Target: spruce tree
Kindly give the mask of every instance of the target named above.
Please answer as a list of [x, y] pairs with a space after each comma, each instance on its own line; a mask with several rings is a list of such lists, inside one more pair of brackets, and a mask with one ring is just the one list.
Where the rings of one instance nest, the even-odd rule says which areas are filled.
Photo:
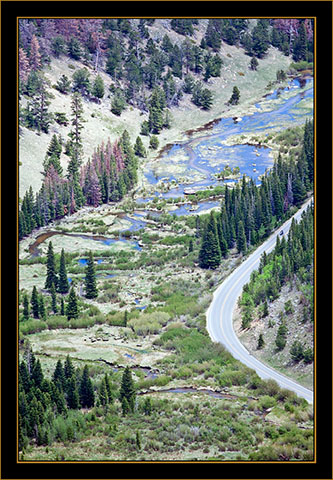
[[110, 381], [108, 375], [109, 374], [105, 374], [104, 379], [107, 393], [108, 399], [108, 403], [112, 403], [114, 400], [114, 396], [111, 387]]
[[221, 259], [221, 253], [220, 249], [216, 223], [215, 216], [213, 212], [211, 212], [207, 225], [204, 231], [202, 242], [199, 254], [199, 264], [201, 268], [212, 269], [216, 269], [220, 265]]
[[55, 385], [60, 391], [64, 390], [64, 389], [66, 385], [66, 381], [65, 377], [64, 370], [61, 360], [59, 359], [57, 362], [56, 367], [53, 373], [52, 380]]
[[29, 300], [27, 294], [24, 294], [23, 303], [23, 318], [24, 320], [28, 320], [29, 318]]
[[103, 98], [105, 92], [103, 79], [102, 79], [100, 75], [98, 75], [95, 80], [93, 86], [92, 92], [93, 96], [94, 96], [99, 99]]
[[67, 402], [68, 408], [73, 409], [78, 409], [80, 408], [80, 404], [79, 393], [74, 376], [73, 376], [68, 379], [67, 388]]
[[90, 250], [89, 255], [89, 257], [88, 262], [86, 268], [85, 287], [86, 293], [86, 298], [91, 299], [96, 298], [98, 295], [97, 287], [96, 282], [96, 276], [95, 271], [94, 260], [92, 252]]
[[247, 248], [246, 236], [245, 235], [244, 225], [242, 221], [240, 221], [238, 226], [237, 243], [237, 248], [239, 253], [245, 253]]
[[41, 387], [41, 385], [43, 381], [43, 374], [40, 361], [41, 360], [37, 359], [32, 370], [31, 376], [31, 380], [33, 380], [36, 387]]
[[94, 406], [95, 399], [94, 396], [94, 392], [91, 380], [89, 377], [88, 365], [85, 365], [81, 379], [79, 390], [79, 395], [81, 407], [86, 408], [90, 408]]
[[258, 61], [256, 57], [254, 55], [251, 59], [250, 64], [250, 69], [253, 70], [257, 70], [258, 65]]
[[67, 355], [64, 366], [64, 374], [66, 379], [69, 379], [74, 375], [75, 371], [75, 370], [70, 357]]
[[262, 349], [263, 348], [265, 344], [264, 340], [263, 335], [261, 332], [259, 335], [257, 347], [258, 349]]
[[56, 273], [54, 255], [52, 242], [50, 241], [48, 246], [47, 259], [47, 273], [45, 285], [45, 289], [49, 290], [50, 292], [53, 283], [57, 286], [58, 281]]
[[52, 283], [51, 291], [52, 309], [53, 313], [56, 314], [57, 312], [57, 304], [56, 289], [54, 283]]
[[301, 361], [304, 357], [304, 349], [303, 345], [299, 340], [295, 340], [292, 345], [290, 349], [290, 354], [292, 359], [296, 362], [297, 362]]
[[134, 147], [134, 151], [135, 155], [139, 156], [140, 157], [144, 157], [146, 156], [146, 152], [142, 141], [140, 137], [138, 136], [135, 143]]
[[78, 318], [78, 307], [77, 298], [75, 292], [74, 287], [72, 287], [69, 294], [67, 307], [66, 309], [66, 313], [68, 320], [74, 318], [74, 319]]
[[63, 74], [58, 81], [56, 85], [56, 89], [62, 93], [64, 94], [68, 94], [70, 90], [71, 84], [71, 83], [67, 76]]
[[65, 299], [61, 298], [61, 304], [60, 313], [61, 315], [65, 315], [65, 309], [64, 300]]
[[134, 412], [135, 400], [136, 397], [134, 384], [131, 373], [130, 368], [126, 365], [122, 378], [120, 391], [119, 396], [122, 403], [126, 410], [126, 402], [128, 405], [128, 407], [131, 412]]
[[99, 400], [101, 405], [104, 406], [108, 403], [108, 397], [106, 385], [105, 380], [105, 378], [103, 378], [99, 389]]
[[67, 277], [64, 248], [61, 251], [60, 262], [59, 275], [58, 288], [58, 292], [63, 294], [68, 293], [69, 289], [69, 283]]
[[39, 306], [38, 295], [37, 291], [36, 286], [34, 286], [32, 292], [31, 301], [32, 311], [34, 318], [39, 318]]
[[138, 450], [141, 450], [141, 436], [139, 431], [137, 431], [136, 434], [136, 446]]
[[237, 105], [239, 102], [240, 96], [240, 92], [237, 86], [234, 86], [233, 89], [232, 94], [230, 98], [228, 103], [231, 105]]

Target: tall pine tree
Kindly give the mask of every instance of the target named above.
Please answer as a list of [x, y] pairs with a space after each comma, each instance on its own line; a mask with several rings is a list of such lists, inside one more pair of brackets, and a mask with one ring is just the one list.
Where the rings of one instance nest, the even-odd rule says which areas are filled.
[[121, 386], [119, 394], [119, 397], [122, 403], [124, 402], [128, 404], [128, 407], [131, 412], [135, 411], [134, 410], [136, 396], [134, 384], [131, 373], [130, 368], [126, 365], [122, 378]]
[[90, 250], [89, 255], [89, 257], [88, 262], [86, 268], [85, 287], [86, 293], [86, 298], [92, 299], [97, 297], [98, 295], [96, 280], [95, 268], [94, 263], [94, 258], [92, 253]]
[[64, 249], [61, 250], [60, 262], [59, 275], [58, 288], [58, 292], [63, 294], [68, 293], [69, 289], [69, 284], [67, 276], [66, 268], [65, 257]]
[[66, 312], [68, 320], [78, 318], [78, 305], [77, 298], [75, 292], [74, 287], [72, 287], [69, 294], [68, 302], [66, 310]]
[[95, 399], [94, 398], [94, 392], [91, 380], [89, 377], [89, 372], [88, 367], [89, 366], [85, 365], [82, 376], [79, 389], [79, 395], [81, 407], [86, 408], [90, 408], [94, 406]]
[[58, 282], [58, 281], [56, 273], [55, 264], [54, 254], [52, 242], [50, 241], [48, 246], [47, 259], [47, 273], [45, 285], [45, 289], [49, 290], [50, 292], [53, 283], [56, 287]]
[[211, 212], [207, 225], [205, 229], [200, 250], [199, 255], [199, 264], [201, 268], [212, 269], [216, 269], [220, 265], [221, 259], [221, 254], [215, 216], [213, 212]]

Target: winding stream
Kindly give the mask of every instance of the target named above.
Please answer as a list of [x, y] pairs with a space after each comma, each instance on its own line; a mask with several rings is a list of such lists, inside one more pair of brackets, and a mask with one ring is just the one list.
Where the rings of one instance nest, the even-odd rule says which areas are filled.
[[[228, 118], [223, 118], [218, 121], [211, 122], [210, 133], [167, 146], [163, 154], [159, 157], [158, 168], [158, 174], [153, 161], [148, 164], [145, 172], [145, 176], [149, 183], [155, 185], [162, 177], [177, 181], [183, 174], [171, 174], [168, 168], [177, 158], [189, 176], [195, 171], [203, 178], [191, 182], [191, 187], [205, 187], [221, 183], [212, 177], [212, 174], [219, 172], [225, 165], [236, 166], [240, 167], [240, 173], [251, 177], [259, 184], [259, 177], [274, 164], [269, 148], [261, 148], [256, 145], [241, 144], [224, 145], [231, 136], [254, 135], [264, 132], [268, 135], [271, 129], [282, 130], [288, 127], [303, 124], [306, 117], [313, 117], [313, 80], [309, 78], [297, 78], [290, 81], [287, 87], [277, 89], [272, 93], [264, 97], [255, 107], [256, 112], [238, 119]], [[180, 184], [168, 192], [160, 194], [165, 198], [176, 197], [184, 194], [184, 190], [188, 185]]]
[[[164, 193], [155, 192], [153, 197], [136, 199], [137, 203], [144, 204], [157, 196], [161, 198], [174, 198], [183, 196], [185, 189], [189, 187], [189, 183], [184, 184], [178, 180], [185, 176], [181, 174], [175, 175], [170, 172], [170, 166], [176, 162], [182, 164], [187, 177], [192, 178], [191, 188], [198, 189], [204, 189], [210, 186], [222, 185], [220, 181], [212, 175], [219, 172], [227, 165], [233, 168], [239, 167], [241, 176], [246, 175], [253, 178], [256, 183], [260, 185], [260, 176], [274, 164], [270, 149], [258, 145], [240, 144], [226, 145], [225, 142], [233, 136], [252, 135], [264, 132], [268, 135], [271, 129], [282, 130], [288, 127], [303, 124], [306, 118], [313, 116], [313, 78], [297, 78], [290, 81], [287, 87], [277, 89], [272, 93], [266, 96], [254, 106], [255, 112], [241, 118], [224, 118], [215, 120], [206, 126], [209, 130], [201, 129], [205, 134], [194, 138], [193, 132], [189, 132], [189, 139], [166, 146], [158, 160], [159, 171], [156, 175], [156, 160], [146, 165], [144, 174], [150, 185], [155, 185], [163, 178], [176, 181], [177, 186]], [[29, 246], [29, 251], [32, 256], [36, 256], [40, 254], [38, 246], [53, 235], [66, 235], [111, 245], [117, 242], [125, 242], [137, 251], [141, 249], [138, 243], [121, 237], [117, 239], [96, 235], [88, 235], [69, 233], [58, 231], [48, 231], [38, 236], [34, 243]], [[145, 228], [146, 224], [145, 218], [149, 211], [145, 210], [130, 216], [123, 214], [119, 215], [131, 225], [118, 232], [129, 231], [133, 232]], [[181, 205], [170, 213], [179, 216], [203, 211], [219, 205], [219, 201], [201, 201], [195, 210], [189, 205]], [[225, 179], [224, 184], [231, 181]]]

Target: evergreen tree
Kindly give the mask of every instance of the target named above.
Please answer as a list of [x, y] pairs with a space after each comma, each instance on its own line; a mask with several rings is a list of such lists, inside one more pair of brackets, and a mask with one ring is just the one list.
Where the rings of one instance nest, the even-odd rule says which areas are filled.
[[71, 83], [67, 76], [63, 74], [58, 81], [56, 85], [56, 89], [60, 92], [64, 94], [68, 94], [70, 92], [71, 84]]
[[293, 46], [293, 60], [296, 62], [303, 61], [307, 61], [307, 36], [304, 21], [300, 21], [298, 29], [298, 34], [295, 38]]
[[146, 156], [146, 152], [142, 141], [140, 137], [138, 136], [135, 143], [134, 148], [134, 152], [137, 156], [141, 157], [145, 157]]
[[108, 397], [106, 385], [105, 380], [105, 378], [103, 378], [99, 389], [99, 400], [101, 405], [104, 406], [108, 403]]
[[46, 289], [50, 291], [53, 283], [56, 287], [58, 283], [55, 266], [55, 261], [52, 242], [50, 241], [48, 246], [47, 259], [47, 265], [46, 263], [47, 271], [45, 286], [45, 290]]
[[185, 93], [189, 94], [193, 92], [194, 84], [195, 86], [195, 81], [193, 77], [189, 74], [185, 76], [183, 88], [184, 93]]
[[263, 335], [264, 334], [260, 333], [258, 339], [257, 349], [261, 349], [263, 348], [265, 344], [264, 340]]
[[115, 115], [120, 116], [123, 110], [125, 110], [126, 106], [126, 101], [121, 91], [117, 90], [114, 94], [111, 103], [111, 112]]
[[301, 342], [297, 340], [295, 340], [292, 345], [290, 351], [291, 358], [296, 362], [297, 362], [301, 361], [304, 357], [304, 350], [303, 346]]
[[147, 397], [144, 402], [143, 405], [143, 410], [145, 415], [150, 415], [152, 411], [152, 407], [151, 398], [149, 397]]
[[286, 345], [286, 341], [287, 329], [284, 323], [283, 323], [279, 326], [275, 342], [277, 349], [280, 351], [284, 349]]
[[156, 135], [152, 135], [150, 139], [150, 147], [155, 150], [157, 149], [159, 145], [159, 141]]
[[60, 162], [60, 158], [62, 150], [62, 145], [56, 135], [54, 134], [49, 145], [43, 164], [44, 168], [44, 174], [46, 175], [51, 164], [54, 168], [60, 177], [62, 174], [62, 168]]
[[67, 390], [67, 402], [68, 408], [73, 409], [79, 409], [80, 407], [80, 402], [79, 393], [74, 376], [73, 376], [68, 379]]
[[308, 347], [310, 348], [305, 349], [304, 352], [304, 362], [308, 364], [309, 363], [313, 362], [314, 355], [313, 352], [312, 348]]
[[149, 134], [149, 122], [145, 120], [141, 125], [141, 127], [140, 134], [146, 136], [150, 135]]
[[126, 366], [122, 377], [121, 386], [119, 396], [123, 406], [123, 402], [125, 405], [126, 410], [126, 401], [128, 405], [129, 411], [133, 412], [134, 410], [136, 394], [131, 372], [129, 367]]
[[24, 294], [23, 303], [23, 318], [24, 320], [28, 320], [29, 318], [29, 302], [28, 295], [26, 294]]
[[54, 283], [52, 283], [51, 290], [52, 309], [52, 310], [55, 315], [57, 312], [57, 304], [56, 289]]
[[204, 232], [201, 246], [199, 254], [199, 264], [201, 268], [213, 269], [217, 268], [220, 264], [221, 260], [221, 253], [220, 249], [216, 223], [215, 216], [213, 212], [211, 212], [207, 225]]
[[81, 44], [78, 39], [74, 36], [71, 36], [68, 45], [68, 52], [69, 56], [75, 60], [80, 60], [80, 59], [82, 55], [82, 48]]
[[66, 385], [66, 381], [65, 377], [64, 370], [61, 360], [59, 359], [57, 362], [55, 369], [53, 373], [52, 380], [54, 384], [60, 391], [64, 390]]
[[89, 372], [88, 367], [89, 366], [85, 365], [81, 379], [79, 390], [79, 394], [80, 402], [82, 408], [90, 408], [94, 406], [95, 399], [94, 396], [94, 392], [91, 380], [89, 377]]
[[66, 268], [65, 257], [64, 249], [61, 250], [60, 262], [59, 275], [58, 288], [58, 292], [64, 294], [68, 293], [69, 289], [69, 284], [67, 276]]
[[137, 431], [136, 434], [136, 444], [137, 450], [141, 450], [141, 436], [139, 431]]
[[60, 313], [61, 315], [65, 315], [65, 307], [64, 300], [65, 299], [61, 298], [61, 304]]
[[37, 38], [34, 34], [31, 39], [30, 48], [30, 54], [29, 61], [31, 70], [35, 71], [40, 69], [42, 64], [41, 65], [41, 61], [40, 46]]
[[31, 302], [33, 317], [35, 318], [39, 318], [39, 304], [37, 291], [36, 286], [34, 286], [32, 291]]
[[130, 409], [128, 401], [126, 397], [122, 397], [121, 400], [122, 412], [124, 416], [131, 411], [130, 410]]
[[93, 85], [92, 94], [94, 96], [99, 99], [102, 99], [105, 93], [104, 84], [103, 80], [100, 75], [98, 75], [95, 80]]
[[82, 143], [81, 132], [83, 128], [83, 109], [82, 100], [80, 94], [76, 92], [73, 94], [71, 104], [72, 129], [68, 136], [70, 137], [70, 145], [71, 143], [70, 153], [71, 159], [68, 166], [67, 176], [74, 182], [76, 181], [78, 182], [79, 173], [79, 169], [81, 165], [82, 161], [82, 149], [83, 151]]
[[231, 105], [237, 105], [239, 102], [240, 96], [240, 92], [237, 86], [234, 86], [233, 89], [232, 94], [230, 98], [228, 103]]
[[40, 361], [38, 358], [34, 365], [31, 374], [31, 379], [34, 383], [35, 387], [36, 387], [40, 388], [43, 381], [43, 375]]
[[114, 400], [114, 396], [113, 393], [111, 389], [110, 381], [108, 375], [109, 374], [105, 374], [104, 378], [105, 384], [106, 389], [108, 398], [108, 403], [112, 404]]
[[86, 298], [92, 299], [97, 297], [98, 295], [96, 280], [95, 268], [94, 264], [94, 260], [92, 252], [90, 250], [89, 255], [88, 262], [86, 268], [85, 285], [85, 289], [86, 293], [85, 294]]
[[67, 380], [71, 378], [74, 374], [75, 373], [75, 369], [72, 363], [72, 361], [69, 355], [67, 355], [64, 366], [64, 373], [65, 377]]
[[258, 62], [257, 58], [256, 57], [252, 57], [250, 63], [250, 69], [256, 71], [259, 63]]
[[244, 225], [242, 221], [240, 221], [238, 226], [237, 243], [237, 248], [239, 253], [245, 253], [247, 249], [246, 235], [245, 234]]
[[264, 19], [259, 19], [256, 26], [253, 28], [251, 36], [252, 36], [252, 53], [258, 58], [262, 58], [268, 50], [269, 44], [268, 22]]
[[74, 319], [78, 318], [79, 313], [78, 312], [78, 307], [77, 298], [75, 292], [74, 287], [71, 287], [69, 294], [67, 307], [66, 309], [66, 313], [68, 320], [74, 318]]
[[302, 154], [306, 163], [307, 167], [307, 171], [309, 182], [309, 186], [312, 187], [314, 179], [314, 137], [313, 120], [306, 120], [304, 128], [303, 145]]
[[209, 89], [206, 88], [201, 91], [200, 100], [201, 107], [205, 110], [209, 110], [211, 107], [213, 103], [213, 95]]

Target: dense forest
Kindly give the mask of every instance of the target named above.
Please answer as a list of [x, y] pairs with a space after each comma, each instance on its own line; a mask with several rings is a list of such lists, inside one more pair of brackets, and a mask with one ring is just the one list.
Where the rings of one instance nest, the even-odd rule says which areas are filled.
[[71, 154], [71, 159], [68, 165], [68, 171], [67, 178], [63, 177], [59, 161], [62, 146], [57, 137], [53, 135], [45, 160], [45, 174], [43, 184], [39, 192], [34, 195], [31, 187], [24, 197], [19, 214], [19, 240], [29, 234], [34, 229], [48, 224], [54, 220], [73, 213], [84, 205], [90, 205], [97, 206], [102, 203], [107, 203], [111, 201], [118, 201], [136, 184], [138, 161], [125, 130], [122, 137], [112, 145], [109, 140], [106, 145], [102, 144], [96, 149], [92, 159], [88, 161], [85, 165], [81, 165], [80, 156], [78, 151], [82, 146], [78, 141]]
[[271, 171], [263, 177], [260, 187], [256, 186], [253, 180], [246, 182], [245, 176], [240, 184], [230, 190], [226, 188], [220, 214], [211, 212], [209, 219], [202, 225], [199, 217], [198, 219], [197, 228], [202, 240], [199, 256], [199, 264], [202, 268], [213, 269], [219, 266], [223, 257], [227, 257], [229, 249], [236, 246], [239, 253], [245, 254], [248, 249], [260, 243], [281, 223], [290, 215], [294, 207], [299, 207], [306, 198], [307, 192], [313, 189], [313, 121], [305, 122], [302, 146], [296, 162], [291, 156], [283, 160], [280, 154]]
[[107, 373], [97, 384], [93, 384], [89, 374], [89, 370], [86, 364], [82, 369], [74, 367], [71, 358], [67, 355], [64, 365], [59, 359], [53, 372], [51, 380], [45, 378], [41, 365], [40, 360], [36, 358], [28, 342], [26, 342], [24, 356], [19, 366], [19, 450], [23, 449], [31, 440], [35, 441], [37, 446], [51, 444], [55, 441], [76, 441], [81, 437], [89, 422], [93, 420], [93, 414], [88, 417], [77, 411], [82, 408], [89, 409], [95, 405], [104, 407], [113, 403], [116, 397], [121, 401], [123, 415], [133, 411], [136, 396], [131, 373], [128, 367], [124, 369], [121, 384], [117, 385], [111, 382]]

